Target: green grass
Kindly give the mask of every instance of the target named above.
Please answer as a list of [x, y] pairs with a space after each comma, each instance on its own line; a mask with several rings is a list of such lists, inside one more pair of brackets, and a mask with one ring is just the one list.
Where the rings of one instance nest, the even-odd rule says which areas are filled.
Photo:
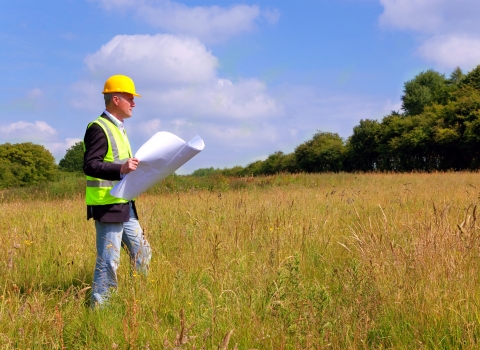
[[[25, 201], [37, 200], [48, 201], [58, 199], [70, 199], [84, 196], [85, 188], [85, 175], [74, 173], [61, 173], [57, 182], [46, 182], [35, 185], [25, 187], [6, 189], [0, 190], [0, 202]], [[147, 193], [152, 195], [200, 190], [217, 191], [227, 191], [231, 189], [242, 189], [252, 187], [251, 180], [244, 178], [226, 177], [220, 174], [202, 177], [192, 176], [183, 176], [171, 175], [149, 190]], [[281, 177], [276, 178], [268, 177], [257, 177], [256, 186], [262, 187], [271, 185], [273, 181], [282, 183]]]
[[70, 195], [48, 195], [53, 187], [40, 189], [36, 192], [3, 192], [0, 215], [0, 289], [0, 343], [2, 348], [39, 348], [94, 349], [123, 348], [242, 349], [413, 349], [475, 349], [479, 347], [480, 284], [479, 275], [480, 240], [476, 206], [480, 192], [480, 176], [475, 173], [445, 173], [441, 174], [357, 174], [291, 175], [238, 179], [219, 176], [212, 178], [171, 177], [137, 199], [140, 221], [154, 251], [149, 277], [130, 276], [127, 256], [123, 254], [119, 274], [119, 288], [107, 309], [92, 311], [87, 307], [95, 257], [93, 222], [86, 221], [83, 195], [76, 190], [82, 183], [63, 186]]

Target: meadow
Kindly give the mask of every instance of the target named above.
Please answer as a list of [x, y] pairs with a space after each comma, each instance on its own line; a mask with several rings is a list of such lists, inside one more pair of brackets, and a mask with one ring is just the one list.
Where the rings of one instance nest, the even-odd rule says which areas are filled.
[[480, 233], [477, 221], [480, 190], [480, 173], [445, 173], [373, 174], [301, 174], [237, 179], [218, 176], [202, 180], [185, 177], [169, 178], [137, 199], [141, 223], [153, 249], [149, 276], [140, 276], [129, 270], [128, 256], [124, 252], [118, 275], [119, 287], [107, 308], [92, 310], [88, 305], [95, 258], [95, 232], [93, 222], [87, 220], [82, 190], [83, 180], [70, 180], [49, 186], [3, 191], [0, 196], [0, 348], [5, 349], [453, 349], [480, 349]]

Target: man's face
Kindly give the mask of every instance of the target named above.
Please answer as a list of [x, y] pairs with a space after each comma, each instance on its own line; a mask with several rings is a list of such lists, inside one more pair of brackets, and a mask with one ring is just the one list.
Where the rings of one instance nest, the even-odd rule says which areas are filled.
[[117, 107], [117, 110], [120, 115], [118, 116], [122, 119], [129, 118], [132, 116], [132, 110], [134, 106], [135, 108], [134, 96], [130, 94], [126, 93], [121, 93], [123, 94], [117, 94], [113, 96], [114, 102]]

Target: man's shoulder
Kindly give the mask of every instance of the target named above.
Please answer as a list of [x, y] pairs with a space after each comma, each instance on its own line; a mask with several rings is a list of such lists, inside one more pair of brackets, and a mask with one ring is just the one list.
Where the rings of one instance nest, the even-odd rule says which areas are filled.
[[102, 124], [104, 125], [106, 125], [101, 122], [108, 122], [112, 123], [108, 116], [103, 113], [98, 118], [88, 123], [87, 127], [87, 131], [92, 128], [97, 129], [102, 129]]
[[99, 137], [103, 137], [105, 133], [103, 127], [98, 123], [98, 119], [102, 117], [103, 117], [103, 115], [98, 118], [88, 123], [85, 133], [85, 139], [95, 138]]
[[91, 126], [98, 125], [96, 126], [106, 125], [102, 122], [108, 122], [114, 125], [116, 124], [109, 118], [109, 116], [104, 113], [102, 113], [99, 117], [88, 124], [88, 128], [90, 128]]
[[105, 120], [110, 121], [109, 117], [104, 113], [103, 113], [95, 119], [90, 122], [89, 123], [88, 125], [98, 124], [99, 121], [101, 121]]
[[88, 133], [90, 132], [103, 131], [102, 127], [97, 123], [95, 122], [91, 122], [90, 124], [89, 122], [86, 132]]

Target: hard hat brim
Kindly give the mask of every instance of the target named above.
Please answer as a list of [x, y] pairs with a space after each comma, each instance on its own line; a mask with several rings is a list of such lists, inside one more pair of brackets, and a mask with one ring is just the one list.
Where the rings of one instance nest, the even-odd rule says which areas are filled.
[[130, 94], [136, 97], [143, 97], [140, 94], [128, 92], [118, 91], [110, 91], [106, 90], [101, 92], [103, 93], [102, 94], [120, 93]]

